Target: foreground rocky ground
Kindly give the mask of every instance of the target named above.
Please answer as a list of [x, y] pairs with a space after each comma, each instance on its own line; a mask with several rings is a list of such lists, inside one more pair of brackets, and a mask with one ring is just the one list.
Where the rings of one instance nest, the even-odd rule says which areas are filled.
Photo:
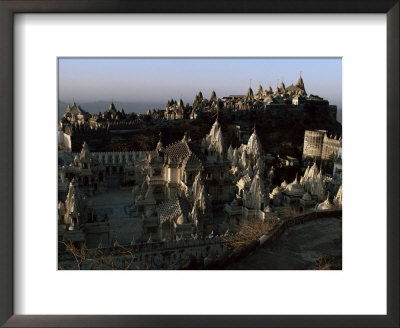
[[321, 219], [290, 227], [275, 241], [271, 244], [257, 249], [255, 253], [249, 256], [237, 263], [232, 264], [228, 269], [237, 270], [294, 270], [333, 269], [341, 269], [342, 243], [342, 221], [337, 218], [333, 217]]

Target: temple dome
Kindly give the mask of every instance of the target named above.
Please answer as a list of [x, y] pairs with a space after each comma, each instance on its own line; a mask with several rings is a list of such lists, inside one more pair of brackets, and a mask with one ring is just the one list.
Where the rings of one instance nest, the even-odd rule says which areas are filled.
[[272, 211], [271, 207], [268, 205], [267, 205], [264, 210], [265, 213], [271, 213]]
[[329, 192], [325, 201], [321, 203], [316, 206], [316, 211], [326, 211], [334, 209], [334, 205], [330, 202], [329, 197]]
[[288, 195], [301, 197], [304, 193], [304, 189], [302, 185], [299, 182], [296, 175], [296, 177], [295, 180], [287, 186], [286, 190], [285, 190]]
[[271, 194], [274, 196], [278, 196], [281, 195], [281, 191], [279, 187], [277, 185], [273, 190]]
[[281, 184], [281, 186], [280, 186], [282, 190], [286, 189], [288, 185], [286, 181], [284, 180]]

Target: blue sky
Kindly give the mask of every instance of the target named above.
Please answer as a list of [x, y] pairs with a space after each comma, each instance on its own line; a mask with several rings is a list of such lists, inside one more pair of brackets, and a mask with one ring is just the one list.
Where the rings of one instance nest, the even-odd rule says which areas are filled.
[[214, 89], [219, 98], [232, 94], [245, 94], [250, 84], [255, 92], [260, 83], [265, 89], [270, 83], [273, 89], [283, 80], [286, 86], [296, 82], [301, 71], [307, 93], [319, 95], [340, 108], [342, 100], [342, 63], [340, 58], [210, 58], [59, 58], [59, 100], [70, 103], [74, 97], [76, 102], [106, 101], [143, 102], [164, 102], [171, 98], [177, 99], [182, 98], [186, 102], [192, 103], [195, 96], [200, 90], [207, 99]]

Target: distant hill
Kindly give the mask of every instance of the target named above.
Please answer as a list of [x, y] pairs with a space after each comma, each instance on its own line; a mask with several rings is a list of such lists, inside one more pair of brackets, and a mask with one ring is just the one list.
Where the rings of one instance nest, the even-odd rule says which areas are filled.
[[[120, 110], [122, 107], [127, 114], [133, 112], [138, 113], [145, 113], [149, 109], [157, 108], [161, 109], [165, 108], [166, 101], [164, 102], [114, 102], [116, 109]], [[84, 110], [92, 114], [98, 114], [99, 112], [103, 112], [107, 110], [110, 104], [110, 101], [97, 101], [93, 102], [75, 102]], [[59, 100], [58, 105], [58, 117], [60, 118], [63, 116], [68, 105], [66, 102]]]

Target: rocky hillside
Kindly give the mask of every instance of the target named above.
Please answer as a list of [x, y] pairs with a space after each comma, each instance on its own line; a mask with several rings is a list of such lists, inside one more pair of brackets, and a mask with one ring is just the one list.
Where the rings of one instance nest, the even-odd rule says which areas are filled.
[[[326, 113], [321, 112], [314, 108], [305, 108], [301, 110], [294, 108], [281, 109], [281, 108], [259, 113], [251, 112], [246, 113], [239, 118], [230, 113], [220, 112], [218, 117], [222, 126], [225, 142], [227, 147], [231, 144], [236, 148], [240, 143], [236, 136], [236, 125], [242, 126], [242, 129], [247, 127], [251, 131], [255, 125], [265, 152], [269, 152], [282, 155], [290, 155], [296, 157], [301, 157], [304, 133], [305, 130], [320, 129], [328, 130], [328, 134], [341, 135], [342, 125]], [[166, 145], [182, 138], [186, 131], [194, 141], [200, 141], [210, 130], [211, 126], [216, 118], [216, 113], [204, 113], [195, 120], [183, 120], [169, 121], [147, 120], [146, 128], [134, 131], [127, 140], [114, 142], [105, 147], [107, 151], [145, 150], [154, 149], [158, 140], [161, 131], [164, 145]]]

